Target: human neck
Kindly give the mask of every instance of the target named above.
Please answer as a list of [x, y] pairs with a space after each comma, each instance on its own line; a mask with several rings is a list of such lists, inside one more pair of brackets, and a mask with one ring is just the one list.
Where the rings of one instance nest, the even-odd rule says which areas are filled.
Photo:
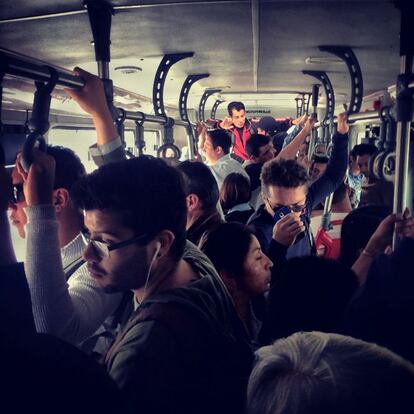
[[188, 262], [181, 258], [177, 263], [170, 259], [166, 259], [159, 269], [154, 271], [154, 273], [150, 276], [147, 288], [143, 287], [139, 289], [134, 290], [135, 296], [138, 303], [142, 303], [147, 298], [159, 292], [184, 286], [194, 280], [199, 278], [199, 274], [195, 272]]
[[203, 215], [203, 211], [201, 209], [197, 209], [190, 212], [190, 211], [187, 212], [187, 216], [186, 229], [187, 230]]
[[82, 219], [78, 213], [73, 210], [69, 209], [64, 209], [58, 216], [58, 233], [60, 249], [65, 246], [75, 238], [79, 234], [82, 227]]

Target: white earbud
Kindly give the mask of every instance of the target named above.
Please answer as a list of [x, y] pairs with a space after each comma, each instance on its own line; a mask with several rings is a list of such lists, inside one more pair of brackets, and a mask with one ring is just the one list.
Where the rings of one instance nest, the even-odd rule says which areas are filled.
[[158, 258], [159, 251], [160, 253], [161, 246], [161, 242], [158, 241], [156, 244], [156, 248], [155, 253], [153, 259], [154, 260], [157, 256]]
[[156, 247], [155, 252], [152, 258], [147, 274], [146, 281], [144, 287], [144, 291], [143, 296], [145, 299], [145, 295], [149, 280], [152, 268], [155, 261], [158, 256], [159, 252], [161, 248], [161, 242], [157, 241], [156, 243]]

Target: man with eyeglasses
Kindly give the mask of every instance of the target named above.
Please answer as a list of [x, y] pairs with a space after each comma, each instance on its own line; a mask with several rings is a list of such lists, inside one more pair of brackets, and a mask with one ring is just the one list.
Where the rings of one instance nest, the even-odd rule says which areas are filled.
[[312, 210], [342, 183], [347, 168], [348, 152], [348, 128], [346, 114], [339, 114], [338, 119], [337, 131], [333, 137], [333, 147], [332, 154], [325, 172], [318, 180], [310, 185], [307, 171], [294, 160], [272, 160], [264, 165], [261, 176], [262, 186], [262, 196], [264, 203], [249, 220], [248, 225], [253, 230], [261, 245], [263, 251], [268, 254], [270, 258], [276, 262], [294, 257], [315, 254], [313, 238], [310, 228], [310, 219]]

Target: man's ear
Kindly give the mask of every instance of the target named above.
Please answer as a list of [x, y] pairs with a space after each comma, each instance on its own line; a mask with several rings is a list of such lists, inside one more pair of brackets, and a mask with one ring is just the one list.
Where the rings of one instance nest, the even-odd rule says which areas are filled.
[[196, 194], [192, 193], [186, 197], [187, 210], [190, 212], [194, 211], [196, 209], [200, 208], [200, 204], [201, 204], [199, 197]]
[[171, 247], [175, 239], [175, 235], [169, 230], [162, 230], [157, 236], [156, 241], [157, 257], [162, 257], [169, 253]]
[[221, 146], [217, 146], [214, 150], [218, 156], [223, 156], [224, 154], [224, 152]]
[[63, 188], [59, 188], [53, 191], [53, 204], [55, 208], [56, 213], [60, 213], [69, 203], [70, 201], [70, 197], [69, 192], [67, 189]]

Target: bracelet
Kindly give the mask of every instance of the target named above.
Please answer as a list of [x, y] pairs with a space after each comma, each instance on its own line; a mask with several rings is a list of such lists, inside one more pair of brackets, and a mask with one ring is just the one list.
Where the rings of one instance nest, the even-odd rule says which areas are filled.
[[371, 258], [375, 258], [377, 256], [374, 253], [370, 252], [365, 249], [364, 248], [361, 254]]

